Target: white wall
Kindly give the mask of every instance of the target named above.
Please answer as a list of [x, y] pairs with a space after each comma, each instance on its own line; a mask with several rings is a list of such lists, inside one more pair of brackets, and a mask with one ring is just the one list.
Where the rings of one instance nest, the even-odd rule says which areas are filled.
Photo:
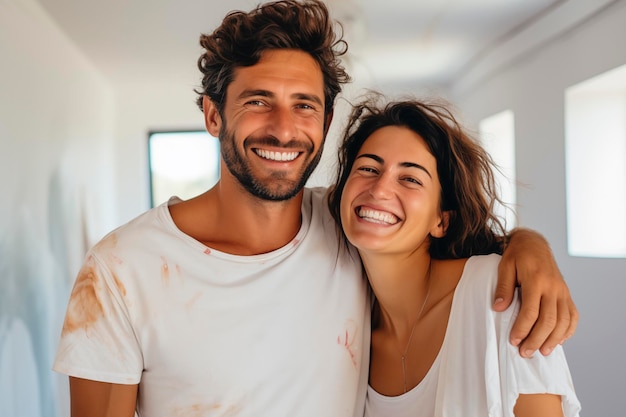
[[118, 214], [112, 179], [115, 174], [112, 163], [113, 95], [109, 86], [33, 0], [5, 0], [0, 2], [0, 188], [2, 203], [0, 207], [0, 417], [51, 417], [68, 415], [67, 378], [58, 376], [50, 370], [71, 285], [85, 249], [115, 224]]
[[[581, 320], [577, 334], [565, 346], [577, 391], [581, 399], [585, 416], [610, 416], [623, 415], [623, 394], [626, 390], [626, 360], [623, 353], [626, 337], [623, 327], [626, 311], [623, 297], [626, 292], [626, 259], [594, 259], [570, 257], [567, 253], [565, 182], [564, 119], [564, 90], [571, 85], [626, 63], [626, 2], [620, 0], [580, 25], [496, 72], [487, 80], [456, 92], [452, 99], [462, 109], [466, 119], [476, 124], [483, 118], [506, 109], [511, 109], [515, 115], [517, 150], [517, 179], [528, 186], [518, 188], [519, 217], [521, 225], [541, 231], [549, 240], [581, 314]], [[611, 228], [611, 218], [593, 219], [598, 227]], [[464, 80], [459, 80], [458, 85], [464, 85]]]
[[[116, 157], [118, 174], [116, 188], [120, 200], [118, 223], [124, 223], [149, 208], [150, 204], [147, 149], [149, 131], [182, 129], [183, 130], [196, 129], [201, 130], [205, 128], [203, 114], [195, 104], [196, 96], [193, 90], [197, 87], [196, 81], [199, 77], [190, 76], [189, 80], [177, 82], [153, 84], [147, 83], [119, 87], [116, 102]], [[196, 69], [195, 62], [189, 62], [189, 68]]]

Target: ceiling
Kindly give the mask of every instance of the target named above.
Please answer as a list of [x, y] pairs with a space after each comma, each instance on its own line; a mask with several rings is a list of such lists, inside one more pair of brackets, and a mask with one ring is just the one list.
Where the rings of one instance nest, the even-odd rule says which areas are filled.
[[[498, 52], [500, 57], [521, 53], [525, 47], [549, 38], [550, 33], [582, 19], [611, 0], [456, 0], [326, 0], [335, 18], [344, 24], [350, 48], [350, 70], [354, 78], [361, 77], [376, 86], [407, 83], [418, 85], [448, 85], [460, 74], [466, 74], [480, 66], [483, 57]], [[118, 87], [140, 83], [180, 83], [196, 85], [199, 79], [196, 61], [201, 52], [198, 42], [199, 33], [211, 31], [218, 26], [226, 13], [234, 9], [249, 10], [259, 3], [255, 0], [37, 0], [65, 33], [111, 83]], [[542, 28], [541, 22], [552, 17], [552, 23]]]

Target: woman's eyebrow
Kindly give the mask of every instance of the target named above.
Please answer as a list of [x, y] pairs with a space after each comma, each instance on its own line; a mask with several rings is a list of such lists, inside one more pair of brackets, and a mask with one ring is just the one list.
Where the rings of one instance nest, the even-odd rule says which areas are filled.
[[[399, 165], [403, 167], [414, 168], [415, 168], [419, 169], [423, 171], [432, 179], [432, 175], [431, 174], [425, 167], [419, 164], [411, 162], [401, 162]], [[382, 164], [384, 163], [384, 159], [379, 156], [375, 154], [359, 154], [356, 159], [364, 158], [368, 158], [372, 159], [381, 164]]]
[[432, 175], [430, 173], [424, 166], [411, 162], [403, 162], [399, 164], [404, 167], [411, 167], [416, 168], [422, 170], [432, 179]]
[[381, 164], [384, 163], [384, 159], [377, 155], [373, 154], [359, 154], [356, 159], [365, 158], [370, 158]]

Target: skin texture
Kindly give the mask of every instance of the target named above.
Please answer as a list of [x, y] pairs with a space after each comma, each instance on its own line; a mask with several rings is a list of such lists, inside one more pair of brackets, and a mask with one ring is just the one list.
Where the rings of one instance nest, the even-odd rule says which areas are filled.
[[[341, 220], [345, 235], [358, 250], [377, 300], [372, 336], [369, 384], [379, 393], [389, 396], [397, 396], [417, 386], [428, 373], [443, 343], [455, 289], [462, 274], [466, 259], [431, 259], [429, 249], [431, 236], [437, 238], [446, 235], [447, 213], [441, 210], [441, 186], [437, 172], [437, 162], [422, 137], [406, 127], [387, 126], [374, 131], [363, 144], [357, 155], [341, 197]], [[560, 396], [544, 394], [520, 395], [515, 408], [515, 416], [563, 416]], [[406, 377], [397, 360], [402, 352], [406, 354]]]
[[[342, 196], [342, 208], [341, 212], [344, 231], [350, 241], [358, 240], [361, 255], [366, 257], [369, 252], [390, 254], [411, 251], [428, 245], [427, 235], [441, 236], [443, 232], [443, 214], [439, 209], [439, 200], [440, 186], [436, 169], [436, 160], [427, 150], [426, 146], [415, 133], [405, 128], [394, 126], [388, 126], [375, 131], [365, 143], [357, 157]], [[423, 159], [406, 161], [396, 156], [393, 160], [384, 157], [412, 152], [422, 154]], [[371, 217], [363, 218], [356, 215], [357, 210], [368, 213], [385, 213], [386, 221]], [[381, 148], [386, 152], [368, 152]]]
[[[323, 144], [324, 98], [319, 92], [323, 85], [318, 66], [310, 56], [302, 52], [290, 50], [267, 51], [262, 60], [252, 68], [241, 68], [236, 70], [235, 81], [228, 87], [223, 119], [208, 100], [204, 100], [209, 132], [220, 137], [223, 161], [232, 177], [252, 195], [264, 201], [282, 201], [290, 199], [302, 191], [304, 183], [319, 161]], [[285, 65], [295, 69], [285, 74], [280, 73]], [[289, 83], [288, 87], [273, 87], [284, 80]]]

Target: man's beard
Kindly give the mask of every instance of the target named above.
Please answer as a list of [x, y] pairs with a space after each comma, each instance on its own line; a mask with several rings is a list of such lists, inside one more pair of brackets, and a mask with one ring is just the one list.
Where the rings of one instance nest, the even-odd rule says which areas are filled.
[[[220, 129], [220, 141], [222, 157], [229, 171], [248, 192], [254, 196], [264, 200], [275, 201], [286, 201], [296, 196], [304, 187], [308, 179], [318, 164], [321, 158], [324, 142], [323, 140], [319, 149], [312, 160], [305, 168], [298, 182], [290, 181], [291, 186], [287, 187], [275, 187], [274, 191], [269, 186], [276, 185], [284, 177], [284, 173], [278, 174], [267, 180], [267, 184], [252, 175], [250, 167], [246, 160], [236, 147], [234, 134], [228, 130], [225, 122]], [[281, 147], [288, 152], [290, 148], [289, 144], [281, 146], [280, 142], [276, 139], [272, 137], [267, 137], [263, 139], [257, 139], [256, 142], [275, 147]], [[311, 151], [312, 146], [307, 143], [307, 148]]]

